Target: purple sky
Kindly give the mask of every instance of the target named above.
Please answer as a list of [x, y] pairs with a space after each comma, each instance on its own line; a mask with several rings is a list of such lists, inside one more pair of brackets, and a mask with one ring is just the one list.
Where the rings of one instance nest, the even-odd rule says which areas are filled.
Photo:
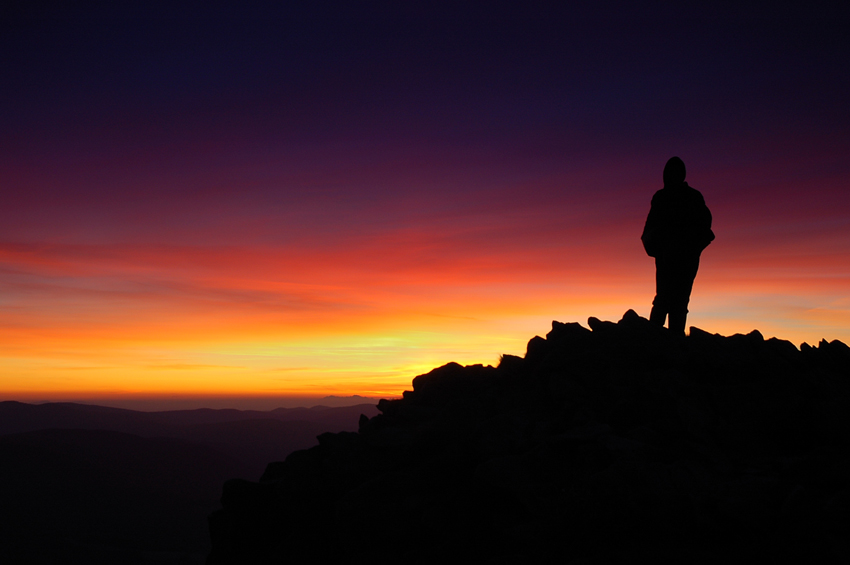
[[[6, 396], [85, 392], [86, 396], [164, 391], [177, 381], [184, 391], [379, 395], [400, 391], [416, 372], [444, 362], [494, 362], [499, 353], [516, 353], [552, 319], [584, 321], [587, 315], [615, 318], [630, 306], [646, 316], [652, 296], [652, 265], [637, 239], [665, 160], [679, 154], [714, 214], [717, 240], [706, 252], [692, 302], [692, 323], [722, 333], [759, 329], [797, 342], [850, 337], [850, 186], [850, 43], [847, 12], [818, 6], [683, 8], [671, 2], [651, 10], [625, 2], [555, 10], [489, 2], [486, 8], [309, 3], [310, 8], [240, 7], [223, 3], [19, 3], [3, 12], [0, 40], [0, 333], [0, 369], [13, 376]], [[266, 374], [282, 367], [296, 372], [281, 385]]]

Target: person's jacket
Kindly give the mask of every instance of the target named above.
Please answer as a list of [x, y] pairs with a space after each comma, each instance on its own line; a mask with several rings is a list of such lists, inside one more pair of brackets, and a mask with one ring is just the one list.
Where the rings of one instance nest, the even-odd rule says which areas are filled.
[[698, 255], [714, 240], [715, 236], [711, 229], [712, 216], [700, 192], [684, 183], [664, 188], [655, 193], [641, 238], [647, 254], [652, 257], [689, 256]]

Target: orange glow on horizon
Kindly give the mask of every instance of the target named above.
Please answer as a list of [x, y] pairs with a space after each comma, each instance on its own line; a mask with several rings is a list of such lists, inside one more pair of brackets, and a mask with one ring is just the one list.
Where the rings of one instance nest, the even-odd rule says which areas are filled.
[[[529, 338], [549, 332], [551, 320], [585, 323], [589, 316], [616, 321], [630, 308], [647, 317], [654, 292], [654, 265], [640, 246], [639, 236], [651, 189], [616, 194], [607, 207], [597, 198], [578, 198], [565, 211], [546, 206], [474, 210], [462, 218], [426, 214], [406, 224], [367, 229], [355, 225], [329, 239], [287, 236], [283, 242], [252, 242], [254, 227], [223, 244], [212, 229], [209, 244], [140, 242], [0, 243], [0, 264], [4, 269], [0, 325], [0, 395], [7, 399], [39, 399], [178, 396], [239, 397], [396, 396], [410, 387], [412, 378], [448, 362], [496, 364], [500, 354], [523, 355]], [[718, 239], [704, 254], [690, 306], [689, 324], [724, 336], [758, 329], [766, 336], [813, 344], [823, 338], [850, 342], [850, 306], [846, 293], [850, 279], [850, 237], [813, 231], [808, 239], [755, 239], [729, 221], [737, 204], [706, 195], [715, 215]]]
[[[628, 309], [648, 317], [655, 291], [655, 267], [639, 240], [655, 192], [663, 187], [663, 164], [675, 154], [686, 162], [686, 181], [706, 198], [716, 238], [703, 254], [689, 308], [688, 325], [726, 335], [757, 330], [795, 343], [850, 339], [850, 180], [846, 35], [839, 22], [802, 18], [783, 8], [765, 19], [752, 10], [691, 10], [657, 19], [638, 9], [612, 21], [606, 9], [539, 11], [453, 6], [450, 14], [426, 9], [326, 11], [304, 3], [267, 3], [273, 8], [228, 6], [204, 11], [169, 4], [163, 19], [120, 3], [20, 3], [4, 13], [0, 164], [0, 400], [167, 399], [255, 399], [394, 396], [409, 388], [414, 377], [449, 362], [496, 365], [501, 354], [523, 355], [532, 336], [549, 333], [552, 321], [587, 323], [588, 316], [617, 322]], [[681, 19], [692, 41], [668, 32]]]

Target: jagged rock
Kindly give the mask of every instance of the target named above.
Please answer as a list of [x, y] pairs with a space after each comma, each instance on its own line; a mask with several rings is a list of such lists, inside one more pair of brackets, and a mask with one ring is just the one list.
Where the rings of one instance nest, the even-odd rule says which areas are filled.
[[539, 360], [545, 356], [548, 351], [548, 347], [547, 341], [539, 336], [535, 336], [528, 342], [525, 360], [529, 362], [534, 362]]
[[616, 323], [590, 318], [587, 325], [555, 322], [547, 336], [530, 339], [525, 357], [502, 355], [498, 368], [450, 363], [416, 378], [401, 399], [380, 401], [380, 415], [360, 418], [358, 433], [322, 434], [316, 446], [270, 464], [259, 482], [231, 481], [225, 485], [221, 509], [209, 517], [213, 547], [208, 563], [273, 563], [364, 562], [376, 559], [375, 540], [380, 540], [380, 558], [424, 564], [452, 557], [474, 562], [585, 563], [644, 560], [690, 562], [771, 562], [812, 560], [839, 563], [847, 559], [846, 530], [850, 517], [847, 477], [850, 472], [850, 348], [838, 341], [800, 346], [754, 332], [725, 337], [692, 327], [688, 337], [676, 336], [629, 311]]

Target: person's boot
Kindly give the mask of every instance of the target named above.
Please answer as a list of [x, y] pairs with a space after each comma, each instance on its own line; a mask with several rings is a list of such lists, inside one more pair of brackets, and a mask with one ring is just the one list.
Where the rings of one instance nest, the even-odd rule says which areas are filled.
[[663, 327], [668, 313], [657, 306], [653, 306], [649, 318], [651, 322]]
[[685, 330], [687, 314], [687, 310], [682, 311], [671, 311], [669, 314], [669, 321], [668, 328], [677, 335], [685, 336]]

